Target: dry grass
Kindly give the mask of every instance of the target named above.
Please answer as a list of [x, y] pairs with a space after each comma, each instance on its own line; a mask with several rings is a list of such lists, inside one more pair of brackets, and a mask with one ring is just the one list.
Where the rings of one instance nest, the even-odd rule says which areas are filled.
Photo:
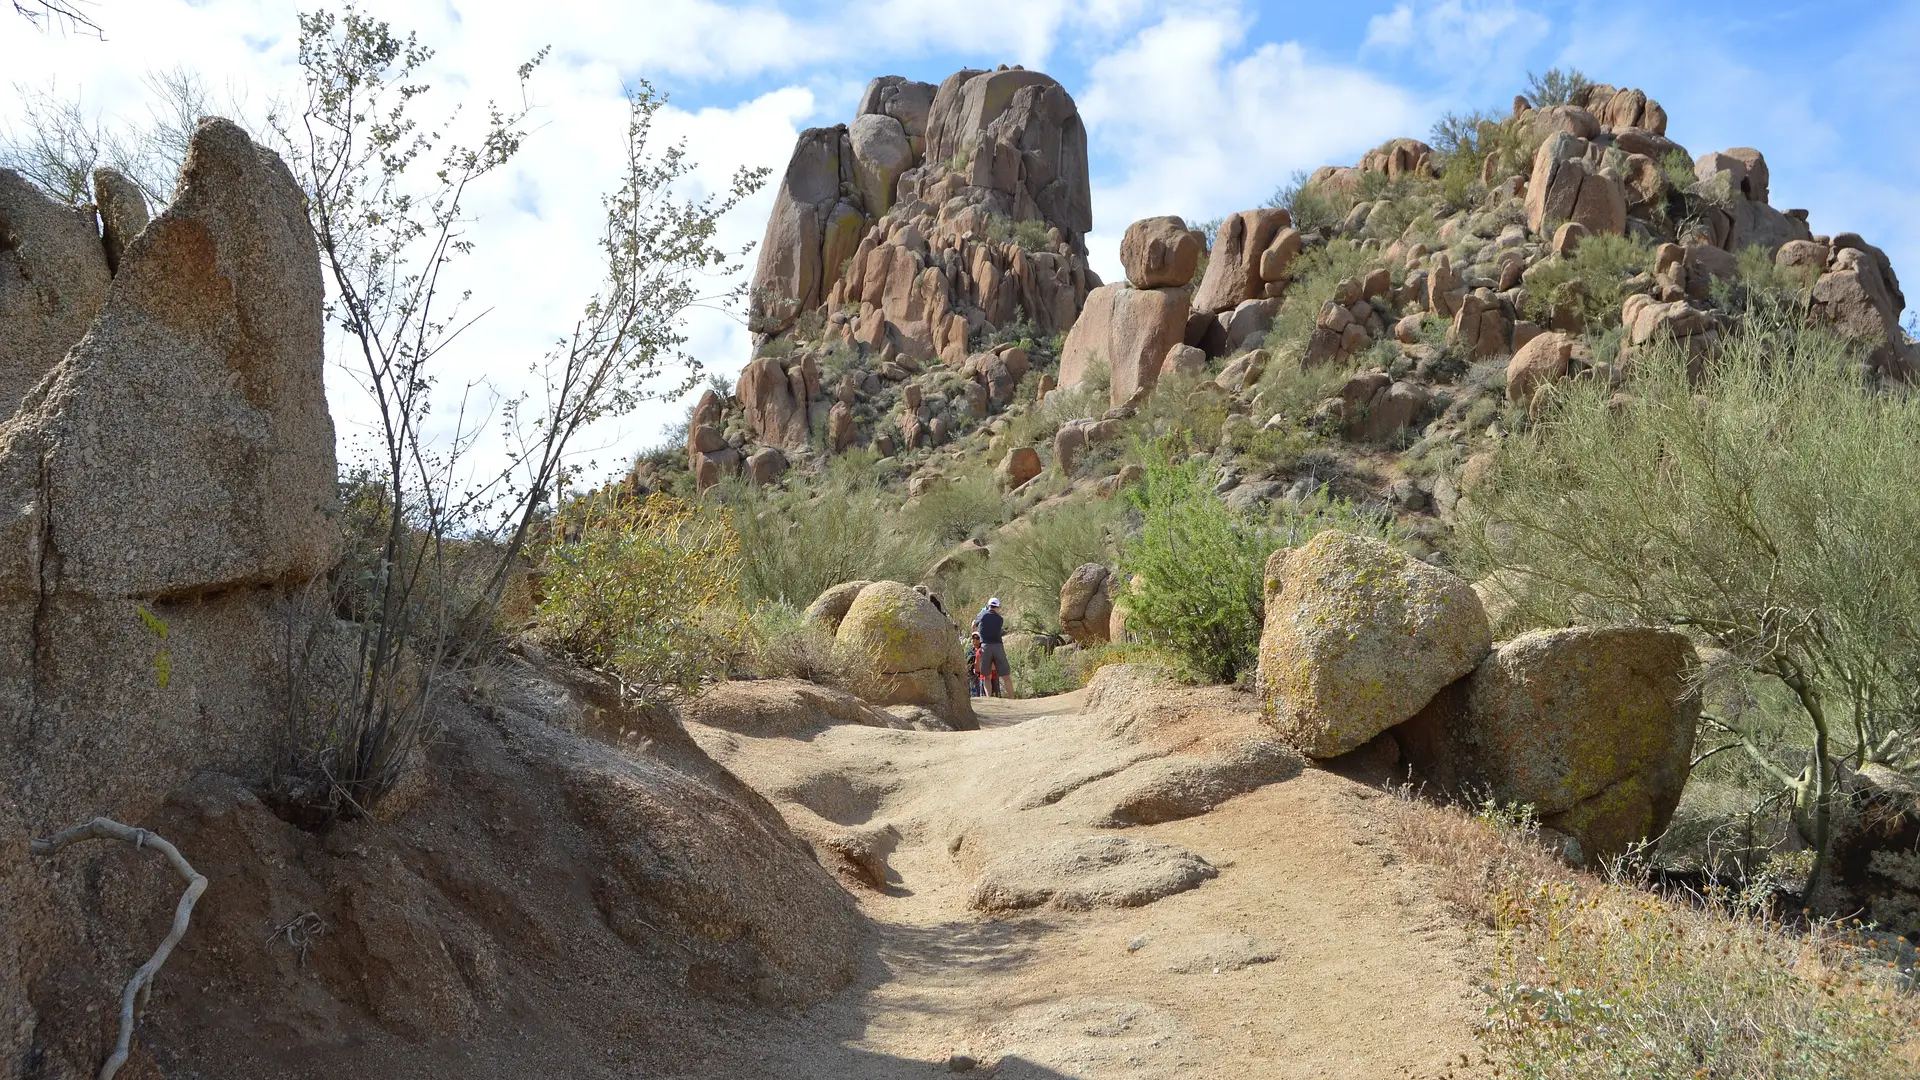
[[1610, 1077], [1620, 1080], [1762, 1080], [1920, 1077], [1920, 999], [1883, 944], [1832, 924], [1788, 927], [1732, 896], [1687, 905], [1626, 883], [1568, 869], [1544, 848], [1526, 815], [1432, 806], [1405, 796], [1387, 805], [1389, 835], [1401, 852], [1434, 870], [1439, 897], [1493, 935], [1487, 1015], [1480, 1037], [1496, 1076], [1541, 1080]]

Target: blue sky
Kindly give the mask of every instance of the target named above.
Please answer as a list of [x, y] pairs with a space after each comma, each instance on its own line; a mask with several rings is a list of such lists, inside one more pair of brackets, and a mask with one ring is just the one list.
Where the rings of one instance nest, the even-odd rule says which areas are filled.
[[[555, 50], [534, 83], [541, 127], [512, 173], [476, 200], [478, 250], [462, 281], [496, 311], [458, 363], [506, 392], [592, 287], [591, 235], [598, 194], [613, 180], [623, 85], [644, 76], [674, 95], [665, 131], [684, 138], [714, 184], [740, 165], [783, 166], [799, 128], [847, 121], [867, 79], [894, 73], [936, 82], [958, 67], [1019, 63], [1051, 72], [1074, 94], [1088, 123], [1094, 174], [1093, 261], [1105, 275], [1117, 272], [1117, 236], [1136, 217], [1168, 212], [1204, 219], [1255, 205], [1297, 169], [1355, 161], [1364, 150], [1396, 135], [1423, 136], [1442, 112], [1480, 107], [1504, 111], [1530, 71], [1573, 65], [1597, 80], [1640, 87], [1667, 107], [1670, 135], [1694, 152], [1754, 145], [1768, 156], [1775, 206], [1809, 208], [1815, 232], [1856, 231], [1887, 250], [1920, 301], [1920, 0], [1677, 4], [1635, 0], [1391, 0], [1373, 3], [1255, 3], [1244, 0], [867, 0], [781, 3], [716, 0], [379, 0], [368, 7], [435, 46], [435, 108], [510, 93], [512, 68], [544, 44]], [[140, 115], [143, 72], [186, 64], [233, 99], [233, 111], [256, 110], [294, 84], [295, 10], [289, 0], [99, 0], [92, 6], [108, 40], [38, 32], [0, 7], [0, 54], [10, 57], [6, 81], [78, 89], [109, 117]], [[694, 324], [695, 351], [709, 369], [731, 376], [748, 359], [745, 332], [719, 313], [701, 312]], [[610, 462], [651, 439], [676, 411], [662, 406], [603, 430], [596, 446]], [[771, 192], [744, 208], [728, 228], [731, 243], [758, 240]], [[345, 384], [333, 396], [347, 438], [360, 408]]]

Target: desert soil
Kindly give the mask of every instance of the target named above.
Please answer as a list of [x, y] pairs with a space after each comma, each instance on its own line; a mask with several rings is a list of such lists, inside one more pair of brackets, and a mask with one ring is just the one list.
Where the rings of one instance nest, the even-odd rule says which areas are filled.
[[[1317, 769], [1235, 796], [1201, 816], [1119, 830], [1089, 828], [1083, 804], [1129, 760], [1105, 727], [1084, 715], [1084, 695], [982, 704], [980, 732], [920, 732], [837, 725], [796, 736], [754, 737], [690, 724], [703, 748], [776, 804], [801, 836], [819, 838], [837, 829], [892, 838], [883, 888], [852, 886], [877, 938], [854, 985], [820, 1004], [743, 1036], [762, 1042], [752, 1055], [768, 1076], [869, 1078], [915, 1077], [948, 1070], [952, 1055], [971, 1057], [983, 1074], [1007, 1078], [1381, 1078], [1450, 1076], [1473, 1049], [1472, 1026], [1478, 1014], [1476, 935], [1438, 907], [1419, 869], [1397, 861], [1382, 838], [1380, 788]], [[1171, 845], [1204, 856], [1220, 873], [1197, 887], [1139, 907], [984, 914], [969, 904], [970, 887], [993, 855], [1051, 839], [1106, 833]]]

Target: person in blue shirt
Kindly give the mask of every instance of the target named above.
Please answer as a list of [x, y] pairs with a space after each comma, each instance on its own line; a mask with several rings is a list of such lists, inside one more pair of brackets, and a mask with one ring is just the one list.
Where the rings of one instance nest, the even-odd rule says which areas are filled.
[[1003, 642], [1004, 620], [1000, 610], [1000, 599], [995, 597], [974, 617], [973, 628], [978, 632], [980, 643], [980, 675], [985, 679], [988, 696], [1005, 696], [1000, 683], [1003, 678], [1010, 680], [1010, 668]]

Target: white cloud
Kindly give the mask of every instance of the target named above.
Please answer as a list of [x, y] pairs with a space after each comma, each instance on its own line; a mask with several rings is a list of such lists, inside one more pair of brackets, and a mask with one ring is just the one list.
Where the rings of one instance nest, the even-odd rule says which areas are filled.
[[1506, 78], [1506, 69], [1546, 38], [1552, 24], [1545, 16], [1517, 4], [1512, 0], [1411, 0], [1397, 4], [1391, 12], [1370, 18], [1363, 49], [1410, 57], [1453, 82], [1476, 83], [1491, 77]]
[[1141, 217], [1173, 212], [1200, 221], [1260, 204], [1295, 170], [1355, 162], [1364, 150], [1415, 128], [1416, 107], [1405, 91], [1358, 70], [1314, 59], [1297, 42], [1269, 43], [1242, 53], [1242, 19], [1231, 9], [1203, 15], [1173, 15], [1142, 31], [1119, 50], [1094, 62], [1079, 104], [1097, 148], [1113, 159], [1111, 170], [1095, 169], [1095, 230], [1089, 241], [1096, 268], [1108, 281], [1119, 278], [1118, 239], [1126, 225]]

